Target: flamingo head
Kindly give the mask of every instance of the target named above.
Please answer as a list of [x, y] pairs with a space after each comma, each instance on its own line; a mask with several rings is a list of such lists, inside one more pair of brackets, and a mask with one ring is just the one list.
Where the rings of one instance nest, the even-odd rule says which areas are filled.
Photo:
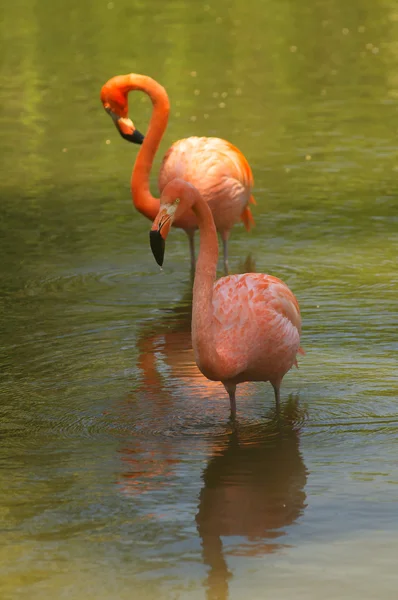
[[152, 252], [157, 263], [161, 266], [163, 265], [165, 248], [165, 242], [176, 215], [177, 209], [180, 202], [180, 198], [175, 198], [174, 200], [165, 204], [161, 203], [159, 212], [153, 223], [150, 233], [150, 244]]
[[142, 144], [144, 140], [144, 136], [136, 129], [133, 122], [128, 116], [128, 110], [127, 95], [125, 94], [119, 89], [111, 85], [112, 80], [104, 85], [101, 91], [101, 100], [105, 110], [111, 117], [114, 122], [117, 129], [123, 138], [130, 142], [138, 144]]

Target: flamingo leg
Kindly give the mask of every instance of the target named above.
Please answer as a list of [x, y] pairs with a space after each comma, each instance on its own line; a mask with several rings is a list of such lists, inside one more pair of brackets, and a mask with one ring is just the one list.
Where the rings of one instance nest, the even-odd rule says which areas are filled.
[[228, 247], [229, 231], [227, 232], [223, 231], [221, 234], [223, 243], [223, 251], [224, 269], [225, 275], [228, 275], [229, 273], [228, 251]]
[[236, 412], [236, 399], [235, 395], [236, 389], [236, 384], [228, 383], [224, 383], [223, 381], [223, 384], [229, 396], [230, 402], [231, 418], [235, 420]]
[[274, 391], [276, 407], [276, 412], [278, 416], [280, 412], [280, 383], [276, 383], [278, 384], [272, 384]]

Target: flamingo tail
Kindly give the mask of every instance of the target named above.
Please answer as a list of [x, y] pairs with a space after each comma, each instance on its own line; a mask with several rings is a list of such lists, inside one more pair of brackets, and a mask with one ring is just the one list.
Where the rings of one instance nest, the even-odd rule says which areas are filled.
[[[247, 231], [250, 231], [251, 227], [255, 225], [255, 222], [252, 214], [250, 208], [246, 206], [241, 215], [241, 219]], [[254, 199], [251, 195], [249, 202], [254, 203], [255, 203]]]
[[[306, 354], [303, 348], [300, 346], [297, 352], [297, 354], [304, 355]], [[294, 365], [297, 367], [295, 368], [299, 368], [298, 362], [297, 361], [297, 357], [294, 362]]]

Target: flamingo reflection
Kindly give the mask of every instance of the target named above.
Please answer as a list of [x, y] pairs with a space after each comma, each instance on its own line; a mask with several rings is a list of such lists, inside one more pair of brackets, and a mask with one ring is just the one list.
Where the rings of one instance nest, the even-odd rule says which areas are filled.
[[[281, 539], [286, 533], [287, 527], [292, 525], [304, 511], [306, 496], [304, 489], [307, 478], [307, 472], [299, 448], [299, 422], [302, 417], [297, 400], [291, 399], [284, 407], [279, 421], [274, 412], [269, 422], [245, 426], [237, 425], [232, 428], [214, 451], [203, 473], [203, 487], [200, 494], [199, 507], [196, 519], [198, 532], [202, 543], [203, 560], [208, 567], [207, 588], [207, 600], [225, 600], [228, 596], [228, 582], [231, 577], [224, 555], [259, 556], [276, 551], [284, 546]], [[234, 537], [234, 544], [224, 539]], [[227, 543], [224, 551], [222, 537]], [[237, 544], [236, 537], [241, 538]]]
[[[201, 374], [195, 363], [191, 339], [192, 288], [190, 284], [178, 305], [164, 312], [159, 320], [142, 329], [137, 342], [138, 356], [137, 364], [140, 372], [140, 387], [124, 401], [122, 409], [127, 420], [134, 415], [136, 425], [136, 398], [140, 398], [145, 410], [144, 421], [152, 427], [167, 430], [169, 423], [176, 423], [178, 410], [176, 404], [183, 399], [202, 400], [216, 394], [224, 395], [221, 383], [210, 381]], [[120, 449], [121, 459], [128, 468], [123, 471], [120, 485], [125, 494], [134, 495], [166, 486], [177, 462], [175, 438], [156, 432], [156, 435], [142, 436], [135, 436], [129, 440], [128, 446]]]

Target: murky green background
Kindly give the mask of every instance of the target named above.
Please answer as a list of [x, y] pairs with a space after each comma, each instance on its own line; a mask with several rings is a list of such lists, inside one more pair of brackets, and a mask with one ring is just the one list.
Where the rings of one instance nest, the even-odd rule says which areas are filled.
[[[398, 552], [397, 258], [398, 248], [398, 5], [391, 0], [283, 0], [218, 0], [214, 2], [108, 0], [13, 0], [1, 7], [1, 128], [0, 233], [1, 237], [0, 598], [7, 599], [258, 599], [395, 598], [398, 585], [396, 559]], [[257, 227], [249, 236], [241, 226], [234, 228], [230, 248], [232, 270], [237, 272], [251, 252], [258, 270], [282, 277], [296, 293], [302, 308], [304, 358], [285, 379], [282, 391], [284, 410], [281, 425], [276, 424], [270, 385], [239, 386], [237, 431], [228, 423], [228, 400], [222, 387], [201, 377], [193, 363], [189, 330], [190, 285], [186, 238], [176, 230], [169, 240], [164, 273], [160, 273], [148, 246], [149, 223], [131, 207], [129, 177], [137, 149], [120, 138], [99, 102], [99, 88], [111, 76], [132, 71], [151, 75], [167, 87], [172, 105], [171, 118], [154, 171], [154, 184], [160, 158], [173, 140], [190, 135], [214, 135], [229, 139], [245, 153], [254, 171]], [[146, 96], [130, 96], [130, 116], [144, 132], [152, 109]]]

